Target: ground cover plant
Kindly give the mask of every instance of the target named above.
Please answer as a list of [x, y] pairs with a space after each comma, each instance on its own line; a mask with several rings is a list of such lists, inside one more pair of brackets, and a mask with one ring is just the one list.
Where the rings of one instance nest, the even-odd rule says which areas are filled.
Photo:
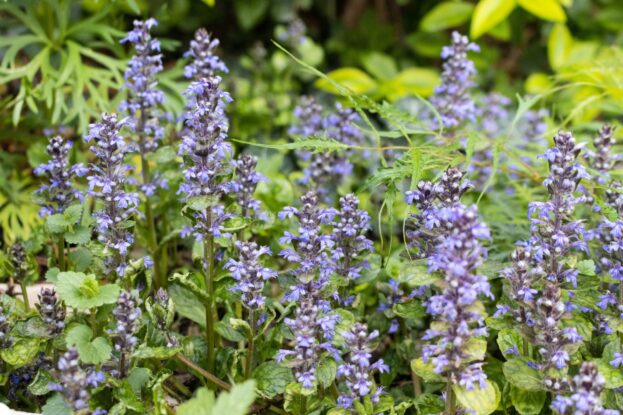
[[[12, 409], [47, 414], [331, 414], [561, 414], [611, 415], [623, 410], [623, 204], [617, 124], [620, 116], [620, 48], [574, 40], [565, 23], [568, 14], [580, 13], [565, 1], [443, 2], [427, 8], [415, 43], [443, 39], [436, 51], [438, 68], [400, 67], [387, 54], [372, 51], [362, 59], [364, 70], [346, 66], [323, 72], [324, 49], [307, 35], [304, 21], [295, 16], [276, 28], [271, 46], [256, 45], [231, 66], [225, 49], [209, 27], [199, 27], [186, 44], [157, 36], [161, 21], [149, 16], [133, 19], [127, 33], [106, 22], [117, 2], [76, 21], [73, 2], [50, 0], [37, 5], [26, 2], [0, 4], [0, 15], [15, 23], [0, 40], [0, 80], [8, 97], [1, 108], [7, 130], [45, 138], [45, 145], [6, 141], [0, 159], [10, 168], [0, 184], [3, 251], [0, 255], [0, 401]], [[510, 39], [511, 16], [533, 16], [549, 21], [546, 57], [556, 75], [532, 72], [523, 90], [484, 82], [481, 69], [494, 42]], [[268, 2], [254, 10], [237, 3], [239, 25], [251, 28], [268, 13]], [[129, 1], [126, 6], [144, 16], [149, 7]], [[33, 168], [20, 170], [20, 151]]]

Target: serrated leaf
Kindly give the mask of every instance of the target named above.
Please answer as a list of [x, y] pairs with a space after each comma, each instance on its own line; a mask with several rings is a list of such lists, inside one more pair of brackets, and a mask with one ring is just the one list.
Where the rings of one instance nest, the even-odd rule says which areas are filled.
[[426, 32], [434, 32], [444, 30], [453, 27], [460, 26], [468, 20], [474, 10], [474, 5], [465, 2], [447, 1], [437, 5], [424, 16], [420, 22], [420, 29]]
[[91, 264], [93, 259], [93, 255], [89, 249], [85, 248], [77, 248], [79, 249], [72, 250], [69, 254], [69, 259], [74, 265], [75, 270], [79, 272], [86, 271]]
[[521, 389], [529, 391], [535, 391], [544, 390], [542, 374], [539, 371], [528, 366], [528, 361], [524, 358], [520, 357], [506, 361], [503, 366], [503, 373], [509, 383]]
[[89, 275], [79, 272], [63, 272], [58, 274], [58, 279], [56, 288], [58, 293], [61, 298], [68, 306], [80, 309], [98, 307], [104, 304], [111, 304], [116, 302], [119, 295], [120, 287], [116, 284], [109, 284], [100, 286], [94, 275], [90, 274]]
[[487, 415], [492, 413], [497, 409], [501, 399], [501, 395], [496, 383], [487, 381], [485, 387], [479, 387], [477, 384], [474, 389], [469, 391], [459, 385], [453, 385], [452, 388], [458, 401], [463, 407], [473, 411], [479, 415]]
[[426, 311], [424, 307], [419, 302], [414, 300], [407, 301], [409, 302], [395, 304], [392, 308], [395, 314], [405, 319], [420, 320], [426, 315]]
[[491, 30], [509, 16], [516, 6], [516, 0], [480, 0], [476, 6], [473, 15], [470, 30], [470, 36], [475, 39]]
[[67, 223], [72, 225], [77, 223], [80, 221], [82, 214], [83, 210], [83, 206], [79, 204], [69, 206], [62, 214], [65, 219]]
[[595, 264], [593, 260], [583, 260], [578, 262], [577, 267], [578, 271], [582, 274], [588, 276], [594, 276], [596, 275], [595, 270]]
[[607, 361], [603, 359], [596, 359], [592, 361], [597, 367], [599, 374], [602, 375], [605, 380], [605, 388], [610, 389], [615, 389], [623, 386], [623, 372], [619, 368], [615, 368]]
[[72, 225], [72, 223], [67, 221], [65, 217], [61, 214], [54, 214], [46, 217], [45, 221], [47, 229], [50, 233], [57, 234], [64, 233], [67, 229], [67, 227]]
[[230, 392], [222, 392], [216, 400], [213, 392], [204, 387], [198, 389], [195, 397], [179, 406], [176, 411], [178, 415], [219, 415], [223, 414], [230, 415], [246, 415], [251, 405], [255, 399], [255, 381], [249, 380], [240, 384], [234, 385]]
[[68, 347], [75, 346], [78, 352], [81, 361], [88, 364], [100, 364], [108, 360], [112, 351], [112, 347], [104, 337], [98, 337], [92, 340], [93, 333], [90, 327], [82, 324], [78, 324], [70, 328], [67, 332], [66, 339], [66, 343]]
[[50, 329], [48, 325], [38, 316], [27, 319], [26, 321], [20, 321], [16, 323], [12, 331], [12, 334], [19, 337], [42, 338], [47, 338], [51, 337], [50, 333]]
[[511, 385], [510, 395], [511, 401], [516, 411], [523, 415], [536, 415], [540, 414], [548, 394], [544, 391], [526, 391]]
[[64, 234], [64, 238], [68, 243], [77, 245], [81, 245], [85, 244], [90, 241], [91, 237], [91, 229], [86, 226], [76, 226], [72, 231]]
[[255, 370], [253, 376], [257, 383], [257, 387], [261, 394], [269, 398], [284, 393], [287, 385], [295, 380], [291, 369], [283, 366], [276, 362], [270, 361], [258, 366]]
[[46, 404], [42, 408], [42, 415], [72, 415], [72, 411], [68, 405], [65, 402], [63, 398], [59, 393], [55, 393], [47, 399]]
[[177, 156], [175, 149], [171, 146], [163, 146], [159, 148], [154, 152], [149, 154], [145, 157], [149, 160], [154, 162], [158, 164], [162, 164], [167, 163], [174, 160]]

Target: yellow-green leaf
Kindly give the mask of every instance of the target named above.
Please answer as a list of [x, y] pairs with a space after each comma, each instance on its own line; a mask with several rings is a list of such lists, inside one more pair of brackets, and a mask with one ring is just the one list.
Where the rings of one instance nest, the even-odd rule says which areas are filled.
[[517, 0], [518, 4], [524, 9], [530, 13], [542, 19], [560, 23], [566, 22], [566, 15], [562, 6], [559, 0]]
[[475, 9], [472, 19], [470, 31], [470, 36], [475, 39], [486, 33], [507, 18], [514, 9], [516, 5], [516, 0], [480, 0]]
[[434, 32], [461, 25], [467, 21], [475, 8], [472, 4], [463, 2], [447, 1], [437, 5], [424, 16], [420, 23], [421, 30], [428, 32]]
[[396, 100], [406, 96], [415, 94], [427, 97], [433, 94], [435, 87], [439, 85], [440, 81], [439, 75], [436, 70], [425, 68], [409, 68], [402, 71], [393, 79], [382, 86], [383, 91], [391, 101]]
[[457, 399], [464, 408], [474, 411], [479, 415], [487, 415], [493, 413], [498, 407], [501, 397], [500, 392], [495, 382], [488, 382], [487, 380], [485, 388], [480, 388], [477, 386], [472, 390], [469, 391], [458, 385], [453, 385], [453, 390], [457, 398]]
[[557, 70], [564, 66], [567, 61], [573, 45], [573, 38], [567, 26], [563, 24], [556, 24], [551, 31], [548, 40], [548, 57], [550, 65], [554, 70]]
[[552, 83], [548, 75], [541, 73], [537, 72], [530, 75], [526, 80], [524, 86], [525, 91], [530, 94], [543, 94], [549, 91], [552, 87]]
[[[364, 72], [356, 68], [346, 67], [332, 71], [327, 74], [328, 78], [346, 88], [357, 94], [365, 93], [376, 87], [376, 82], [368, 75]], [[317, 88], [333, 93], [337, 92], [336, 88], [327, 80], [323, 79], [319, 79], [316, 83]]]

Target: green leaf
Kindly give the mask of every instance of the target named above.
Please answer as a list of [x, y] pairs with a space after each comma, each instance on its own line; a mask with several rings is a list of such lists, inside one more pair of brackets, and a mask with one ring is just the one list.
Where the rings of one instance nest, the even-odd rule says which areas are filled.
[[114, 389], [114, 394], [115, 398], [123, 404], [126, 408], [139, 413], [146, 413], [144, 406], [142, 402], [134, 391], [132, 387], [127, 380], [123, 380], [121, 384]]
[[54, 214], [46, 217], [46, 226], [49, 232], [55, 234], [63, 233], [66, 231], [67, 227], [72, 225], [72, 223], [68, 222], [62, 214]]
[[440, 84], [440, 78], [438, 73], [435, 69], [411, 67], [403, 70], [399, 73], [390, 82], [383, 84], [382, 89], [385, 94], [391, 99], [396, 100], [405, 96], [414, 95], [419, 95], [423, 97], [428, 97], [432, 95], [435, 87]]
[[577, 267], [578, 271], [582, 274], [588, 276], [594, 276], [596, 275], [595, 270], [595, 264], [593, 260], [583, 260], [578, 262]]
[[565, 65], [568, 60], [573, 44], [573, 38], [567, 26], [563, 24], [556, 24], [551, 31], [548, 38], [548, 57], [550, 65], [554, 70], [558, 70], [565, 66]]
[[66, 337], [66, 343], [68, 347], [75, 346], [82, 361], [88, 364], [100, 364], [108, 360], [112, 351], [112, 347], [104, 337], [98, 337], [92, 340], [93, 333], [90, 327], [82, 324], [77, 324], [68, 330]]
[[141, 344], [132, 354], [132, 356], [137, 359], [153, 359], [164, 360], [169, 359], [177, 354], [181, 349], [181, 347], [151, 347]]
[[235, 8], [236, 16], [241, 28], [245, 30], [249, 30], [259, 23], [266, 13], [270, 3], [268, 0], [235, 0]]
[[523, 345], [523, 341], [521, 336], [519, 332], [513, 329], [506, 328], [499, 331], [497, 338], [497, 343], [499, 347], [502, 354], [508, 359], [517, 355], [508, 351], [515, 349], [520, 355], [524, 355]]
[[329, 387], [334, 381], [336, 376], [337, 366], [336, 362], [330, 358], [324, 358], [319, 364], [317, 368], [317, 374], [316, 372], [317, 379], [320, 385], [325, 388]]
[[525, 358], [522, 357], [509, 360], [503, 364], [503, 369], [504, 375], [509, 383], [521, 389], [529, 391], [535, 391], [544, 390], [541, 373], [539, 371], [528, 366], [528, 362]]
[[234, 385], [230, 392], [222, 392], [216, 400], [213, 392], [204, 387], [198, 389], [195, 397], [177, 407], [177, 415], [219, 415], [223, 414], [230, 415], [246, 415], [251, 405], [255, 399], [255, 381], [249, 380], [240, 384]]
[[195, 211], [205, 211], [209, 207], [214, 206], [219, 203], [218, 198], [213, 196], [195, 196], [188, 199], [186, 205], [189, 208]]
[[143, 387], [149, 382], [150, 376], [150, 370], [146, 368], [139, 367], [135, 367], [129, 374], [127, 380], [136, 395], [139, 395], [141, 392]]
[[178, 284], [173, 284], [169, 286], [169, 294], [175, 305], [175, 309], [178, 314], [198, 324], [202, 327], [205, 327], [206, 322], [205, 315], [205, 307], [192, 291]]
[[67, 208], [63, 213], [63, 215], [67, 223], [72, 225], [77, 223], [80, 221], [82, 214], [83, 210], [83, 206], [78, 204], [77, 205], [73, 205]]
[[439, 395], [428, 393], [424, 393], [416, 398], [414, 401], [414, 406], [416, 407], [418, 415], [429, 415], [438, 414], [443, 412], [445, 406], [444, 402]]
[[73, 231], [65, 233], [64, 236], [66, 241], [71, 244], [81, 245], [85, 244], [90, 241], [91, 237], [91, 229], [86, 226], [77, 226]]
[[422, 358], [416, 358], [411, 361], [411, 370], [424, 380], [428, 382], [444, 382], [444, 378], [440, 375], [434, 372], [434, 367], [431, 362], [425, 363]]
[[411, 300], [407, 302], [395, 304], [392, 309], [395, 314], [405, 319], [421, 320], [426, 314], [426, 311], [419, 301]]
[[599, 373], [604, 377], [605, 381], [605, 387], [608, 389], [615, 389], [623, 386], [623, 372], [619, 368], [615, 368], [609, 364], [609, 360], [600, 359], [596, 359], [592, 361], [597, 367]]
[[68, 405], [65, 402], [63, 398], [59, 393], [55, 393], [47, 399], [46, 404], [42, 408], [42, 415], [72, 415], [72, 411]]
[[167, 163], [176, 159], [177, 155], [175, 150], [172, 146], [166, 145], [168, 146], [163, 146], [159, 148], [154, 153], [150, 153], [145, 157], [149, 160], [154, 162], [158, 164], [162, 164]]
[[397, 72], [397, 67], [393, 58], [385, 54], [377, 52], [372, 52], [365, 55], [361, 58], [362, 64], [367, 72], [371, 74], [376, 78], [380, 80], [389, 80], [396, 76]]
[[472, 18], [470, 30], [470, 35], [472, 39], [475, 39], [491, 30], [509, 16], [516, 6], [516, 0], [480, 0], [475, 9]]
[[222, 337], [230, 341], [235, 342], [244, 341], [246, 338], [246, 336], [235, 329], [228, 323], [224, 321], [220, 321], [215, 324], [215, 329], [218, 334]]
[[29, 318], [29, 319], [25, 321], [20, 321], [16, 323], [12, 331], [12, 334], [19, 337], [42, 338], [47, 338], [51, 337], [50, 333], [50, 329], [48, 325], [44, 323], [40, 316]]
[[567, 19], [563, 8], [559, 0], [517, 0], [518, 4], [524, 9], [530, 13], [542, 19], [560, 23], [565, 23]]
[[523, 390], [511, 385], [510, 395], [511, 401], [515, 409], [522, 415], [539, 415], [546, 400], [547, 395], [545, 391], [529, 391]]
[[[364, 72], [356, 68], [344, 67], [327, 73], [327, 77], [332, 81], [351, 91], [356, 94], [362, 94], [376, 88], [377, 84], [373, 79]], [[339, 91], [328, 81], [324, 79], [320, 79], [316, 82], [316, 86], [320, 89], [335, 94]]]
[[291, 369], [283, 366], [278, 363], [273, 361], [269, 361], [258, 366], [255, 370], [253, 376], [257, 383], [257, 387], [261, 394], [268, 398], [272, 398], [277, 395], [284, 393], [287, 385], [295, 380]]
[[463, 407], [474, 411], [479, 415], [487, 415], [492, 413], [497, 409], [501, 399], [501, 395], [496, 383], [487, 381], [484, 389], [476, 385], [475, 389], [469, 391], [458, 385], [453, 385], [452, 388], [458, 401]]
[[93, 255], [89, 249], [85, 248], [77, 248], [79, 249], [72, 250], [69, 254], [69, 259], [74, 265], [76, 271], [81, 272], [86, 271], [91, 264], [93, 259]]
[[108, 284], [101, 287], [93, 274], [88, 275], [78, 272], [63, 272], [58, 274], [58, 280], [56, 288], [59, 295], [68, 306], [80, 309], [98, 307], [104, 304], [111, 304], [116, 302], [119, 295], [120, 287], [116, 284]]
[[28, 391], [34, 395], [39, 396], [46, 395], [50, 390], [49, 385], [54, 382], [54, 379], [48, 370], [40, 369], [37, 373], [34, 379], [28, 386]]
[[0, 357], [8, 364], [17, 368], [21, 367], [34, 361], [39, 349], [40, 340], [37, 338], [21, 338], [15, 337], [13, 344], [10, 348], [1, 350], [0, 353]]
[[453, 27], [460, 26], [468, 20], [474, 11], [474, 7], [472, 4], [464, 2], [447, 1], [441, 3], [436, 6], [425, 15], [420, 22], [420, 29], [426, 32], [434, 32], [444, 30]]

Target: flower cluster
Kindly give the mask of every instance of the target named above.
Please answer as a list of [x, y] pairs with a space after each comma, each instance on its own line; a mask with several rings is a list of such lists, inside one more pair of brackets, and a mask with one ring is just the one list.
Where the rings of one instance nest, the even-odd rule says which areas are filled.
[[612, 149], [616, 142], [613, 136], [616, 128], [611, 125], [603, 124], [593, 142], [595, 148], [595, 152], [587, 152], [587, 155], [590, 161], [591, 167], [602, 175], [598, 180], [603, 183], [609, 176], [609, 171], [613, 168], [616, 161], [620, 159], [619, 155], [612, 155]]
[[171, 333], [171, 326], [173, 323], [175, 316], [175, 306], [167, 291], [161, 287], [154, 293], [153, 298], [149, 298], [146, 300], [145, 307], [151, 319], [155, 324], [156, 328], [163, 334], [167, 341], [166, 347], [175, 347], [179, 345], [179, 341], [175, 335]]
[[266, 281], [276, 277], [277, 273], [272, 269], [262, 266], [260, 259], [262, 255], [271, 255], [270, 249], [252, 242], [237, 241], [235, 245], [238, 253], [238, 261], [232, 258], [225, 264], [224, 268], [230, 271], [236, 283], [231, 289], [241, 294], [242, 305], [250, 309], [258, 309], [264, 307], [265, 299], [262, 293], [265, 285]]
[[284, 301], [296, 301], [298, 305], [294, 319], [286, 319], [285, 322], [292, 332], [295, 340], [294, 350], [281, 350], [278, 356], [278, 361], [290, 356], [297, 380], [306, 388], [313, 388], [316, 367], [320, 360], [322, 351], [327, 351], [333, 354], [336, 352], [330, 344], [338, 316], [331, 313], [330, 302], [323, 298], [323, 293], [335, 268], [328, 251], [335, 245], [331, 235], [323, 233], [322, 225], [330, 223], [335, 215], [335, 210], [320, 208], [317, 193], [310, 191], [301, 197], [302, 207], [298, 209], [293, 207], [286, 207], [279, 215], [280, 219], [296, 217], [299, 223], [298, 236], [288, 231], [279, 241], [292, 246], [281, 251], [280, 255], [296, 267], [291, 272], [296, 276], [297, 282], [284, 297]]
[[56, 296], [54, 289], [48, 288], [42, 288], [38, 295], [39, 301], [37, 305], [41, 317], [43, 321], [47, 326], [51, 334], [56, 335], [60, 334], [63, 330], [65, 326], [65, 309]]
[[195, 33], [194, 39], [190, 43], [190, 48], [183, 56], [192, 58], [192, 60], [184, 69], [184, 77], [197, 81], [203, 78], [209, 78], [219, 73], [228, 73], [228, 69], [225, 64], [215, 52], [220, 43], [218, 39], [212, 37], [205, 28], [200, 28]]
[[360, 259], [363, 254], [374, 250], [373, 244], [365, 235], [369, 228], [370, 217], [366, 211], [359, 209], [359, 199], [353, 194], [349, 194], [339, 199], [340, 209], [336, 212], [332, 237], [334, 242], [334, 246], [332, 252], [332, 258], [336, 265], [336, 273], [346, 278], [354, 280], [360, 277], [361, 271], [369, 266], [367, 262]]
[[234, 193], [238, 204], [242, 208], [242, 217], [247, 217], [252, 213], [257, 217], [265, 220], [266, 216], [260, 209], [260, 204], [258, 200], [254, 198], [254, 193], [259, 182], [265, 178], [256, 171], [257, 161], [257, 157], [250, 155], [243, 155], [234, 161], [235, 167], [235, 174], [236, 178], [231, 183], [231, 188]]
[[589, 251], [583, 237], [584, 229], [581, 222], [572, 220], [571, 216], [576, 205], [585, 201], [585, 195], [576, 196], [575, 192], [579, 181], [583, 178], [590, 178], [583, 167], [576, 160], [582, 149], [582, 145], [576, 145], [574, 137], [568, 132], [560, 131], [554, 138], [554, 147], [547, 150], [544, 157], [549, 161], [550, 174], [544, 181], [551, 198], [545, 202], [531, 202], [529, 206], [529, 214], [532, 218], [531, 223], [531, 236], [529, 243], [532, 250], [535, 263], [540, 264], [547, 280], [559, 284], [565, 281], [570, 282], [575, 285], [578, 270], [566, 267], [557, 260], [566, 257], [571, 250]]
[[61, 136], [50, 137], [46, 150], [51, 159], [48, 162], [40, 165], [33, 172], [38, 176], [45, 176], [48, 182], [41, 185], [36, 194], [42, 196], [44, 200], [40, 213], [42, 217], [53, 214], [61, 213], [76, 200], [82, 201], [83, 197], [82, 193], [73, 186], [73, 178], [83, 176], [87, 173], [87, 169], [80, 163], [72, 166], [69, 161], [69, 153], [72, 147], [72, 142], [63, 140]]
[[389, 367], [380, 359], [371, 364], [372, 350], [370, 343], [376, 339], [379, 335], [378, 331], [374, 331], [368, 335], [367, 325], [357, 322], [347, 331], [343, 333], [345, 344], [345, 348], [348, 354], [347, 360], [338, 367], [337, 374], [338, 378], [344, 379], [347, 391], [339, 396], [338, 401], [338, 405], [347, 408], [352, 408], [354, 401], [363, 398], [372, 392], [371, 399], [372, 403], [378, 403], [380, 395], [383, 391], [382, 387], [374, 388], [374, 384], [371, 375], [376, 371], [383, 373], [389, 371]]
[[184, 182], [180, 185], [179, 192], [185, 202], [194, 197], [205, 196], [213, 199], [209, 206], [193, 213], [195, 224], [192, 228], [185, 229], [184, 236], [191, 233], [199, 240], [211, 235], [217, 237], [221, 234], [223, 222], [232, 216], [227, 214], [221, 204], [215, 203], [231, 185], [223, 181], [224, 169], [224, 159], [231, 155], [231, 145], [226, 141], [229, 123], [225, 113], [225, 107], [231, 100], [229, 94], [221, 90], [219, 76], [210, 78], [203, 78], [198, 81], [191, 83], [186, 92], [189, 101], [185, 115], [186, 132], [179, 150], [184, 156]]
[[127, 111], [131, 115], [126, 124], [138, 135], [138, 151], [142, 154], [148, 151], [154, 151], [158, 145], [157, 140], [162, 139], [164, 132], [155, 109], [164, 102], [164, 94], [157, 87], [157, 75], [163, 68], [159, 41], [151, 37], [150, 31], [157, 23], [155, 19], [151, 18], [144, 21], [134, 20], [134, 27], [120, 43], [128, 42], [134, 44], [135, 54], [130, 60], [125, 73], [126, 87], [128, 91], [128, 98], [121, 104], [120, 111]]
[[285, 318], [285, 323], [290, 329], [295, 341], [293, 350], [281, 349], [277, 355], [276, 361], [281, 362], [288, 357], [288, 365], [293, 368], [294, 374], [297, 381], [302, 384], [303, 388], [314, 388], [316, 380], [316, 371], [325, 351], [331, 354], [336, 359], [338, 355], [337, 351], [331, 343], [338, 320], [338, 315], [328, 314], [328, 310], [322, 301], [318, 301], [317, 292], [300, 297], [294, 318]]
[[[537, 110], [530, 110], [525, 112], [522, 135], [522, 143], [531, 143], [545, 146], [546, 144], [544, 136], [547, 131], [547, 125], [546, 120], [549, 115], [549, 110], [542, 108]], [[525, 148], [525, 144], [520, 144], [520, 148]]]
[[9, 348], [13, 345], [13, 338], [10, 334], [11, 328], [9, 324], [8, 318], [3, 307], [0, 304], [0, 349], [4, 349]]
[[[50, 389], [61, 393], [66, 403], [77, 413], [83, 413], [89, 408], [90, 389], [94, 388], [106, 380], [103, 373], [98, 371], [86, 371], [80, 366], [78, 353], [75, 348], [71, 348], [59, 358], [57, 368], [57, 377], [58, 383], [50, 384]], [[101, 414], [106, 413], [100, 410], [96, 410], [93, 414]]]
[[478, 109], [480, 117], [480, 126], [487, 137], [494, 139], [498, 137], [502, 132], [504, 126], [508, 124], [509, 108], [511, 101], [509, 98], [503, 95], [494, 92], [483, 97], [482, 102]]
[[476, 72], [474, 64], [467, 56], [468, 51], [479, 52], [479, 46], [474, 43], [470, 42], [468, 38], [455, 31], [452, 35], [452, 44], [443, 48], [440, 57], [445, 60], [443, 65], [441, 85], [437, 87], [431, 101], [441, 116], [441, 120], [445, 129], [452, 129], [460, 126], [465, 120], [474, 121], [478, 112], [474, 102], [469, 93], [469, 89], [475, 85], [472, 79]]
[[473, 389], [475, 384], [483, 385], [486, 377], [482, 369], [482, 362], [468, 360], [468, 344], [473, 338], [486, 335], [487, 330], [484, 324], [484, 316], [474, 307], [480, 296], [493, 297], [486, 276], [476, 274], [476, 270], [483, 262], [488, 252], [481, 243], [490, 238], [488, 227], [479, 218], [475, 206], [467, 207], [461, 204], [456, 204], [452, 206], [441, 208], [437, 214], [440, 232], [434, 239], [435, 248], [428, 260], [428, 268], [430, 272], [441, 272], [444, 278], [443, 291], [431, 297], [424, 303], [427, 311], [439, 324], [433, 324], [426, 332], [423, 338], [433, 342], [423, 347], [423, 357], [425, 361], [431, 361], [436, 373], [445, 375], [450, 383], [463, 385], [467, 390]]
[[428, 181], [419, 181], [415, 190], [407, 191], [405, 195], [406, 201], [409, 205], [413, 205], [418, 209], [417, 213], [410, 215], [411, 229], [407, 231], [407, 236], [410, 246], [417, 248], [415, 255], [420, 258], [427, 257], [433, 248], [433, 242], [439, 223], [437, 213], [440, 207], [449, 207], [458, 204], [463, 194], [472, 187], [471, 183], [464, 179], [464, 174], [457, 168], [449, 166], [442, 175], [439, 181], [434, 184]]
[[603, 376], [599, 374], [595, 365], [590, 362], [584, 362], [581, 367], [577, 375], [575, 375], [571, 384], [572, 395], [567, 397], [561, 396], [556, 396], [551, 405], [552, 409], [561, 415], [618, 415], [620, 411], [614, 410], [604, 409], [601, 403], [600, 395], [605, 385], [605, 380]]
[[296, 121], [289, 129], [289, 133], [292, 135], [297, 135], [303, 137], [308, 137], [320, 134], [322, 131], [324, 121], [323, 114], [323, 108], [313, 96], [302, 96], [299, 101], [299, 104], [295, 107], [293, 115]]
[[280, 42], [283, 42], [292, 47], [297, 47], [304, 43], [306, 39], [305, 36], [307, 29], [305, 23], [299, 18], [295, 18], [290, 22], [286, 28], [282, 30], [277, 33], [277, 37]]
[[119, 368], [119, 376], [124, 377], [126, 373], [125, 360], [126, 356], [132, 351], [138, 340], [135, 336], [138, 327], [141, 311], [138, 305], [139, 300], [133, 295], [126, 291], [122, 291], [119, 296], [116, 307], [113, 309], [112, 313], [115, 318], [116, 324], [115, 328], [109, 332], [114, 337], [114, 348], [119, 354], [120, 363]]
[[23, 282], [27, 275], [29, 271], [29, 267], [28, 256], [25, 247], [21, 241], [17, 241], [8, 247], [8, 257], [12, 274], [13, 279], [18, 282]]
[[123, 121], [118, 120], [116, 114], [103, 114], [101, 122], [90, 125], [89, 133], [85, 137], [85, 142], [92, 143], [91, 150], [96, 156], [95, 162], [90, 165], [88, 179], [89, 195], [101, 200], [103, 207], [92, 214], [96, 218], [98, 238], [111, 253], [106, 259], [105, 264], [109, 270], [115, 271], [122, 278], [127, 265], [126, 258], [130, 248], [134, 241], [134, 237], [129, 226], [129, 218], [136, 213], [139, 202], [138, 194], [125, 191], [128, 182], [127, 173], [132, 170], [131, 166], [124, 164], [124, 157], [127, 153], [128, 149], [124, 140], [119, 133]]

